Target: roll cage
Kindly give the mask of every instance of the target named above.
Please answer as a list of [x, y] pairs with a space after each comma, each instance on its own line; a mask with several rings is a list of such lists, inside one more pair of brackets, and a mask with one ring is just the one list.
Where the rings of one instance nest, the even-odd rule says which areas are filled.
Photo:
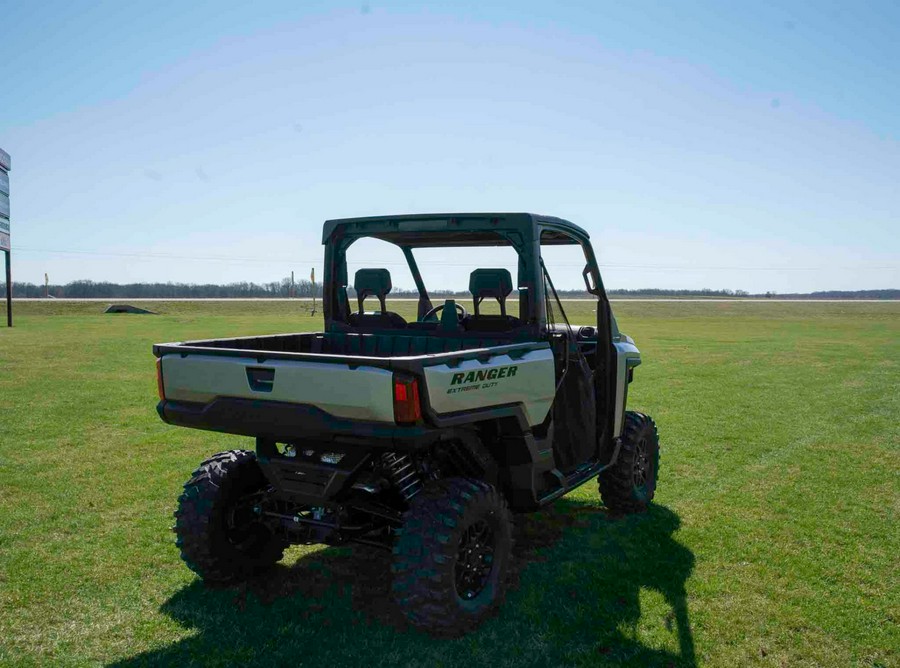
[[608, 302], [587, 231], [572, 223], [559, 218], [525, 213], [466, 213], [386, 216], [329, 220], [323, 227], [323, 243], [326, 247], [323, 303], [326, 331], [347, 329], [351, 308], [347, 290], [350, 284], [347, 267], [346, 251], [358, 239], [369, 237], [395, 244], [402, 252], [419, 293], [417, 314], [420, 319], [434, 307], [415, 258], [414, 250], [418, 248], [461, 248], [477, 246], [511, 246], [518, 254], [518, 276], [514, 280], [518, 296], [522, 334], [541, 339], [547, 332], [550, 324], [546, 304], [553, 296], [546, 293], [545, 269], [541, 257], [541, 245], [580, 245], [585, 255], [585, 266], [582, 272], [586, 290], [597, 297], [604, 307], [598, 309], [598, 326], [603, 328], [601, 311], [608, 313]]

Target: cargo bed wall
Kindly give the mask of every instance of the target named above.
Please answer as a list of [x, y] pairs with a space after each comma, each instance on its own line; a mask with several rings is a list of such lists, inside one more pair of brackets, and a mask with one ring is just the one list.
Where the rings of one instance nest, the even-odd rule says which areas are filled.
[[366, 356], [383, 358], [401, 356], [433, 354], [492, 347], [511, 343], [512, 341], [468, 335], [463, 336], [394, 334], [328, 332], [330, 333], [305, 333], [186, 342], [189, 346], [269, 352], [304, 353]]
[[545, 348], [514, 355], [499, 353], [482, 358], [428, 365], [424, 370], [430, 406], [437, 414], [452, 414], [490, 406], [521, 405], [526, 422], [531, 426], [541, 423], [547, 415], [555, 397], [555, 368], [552, 350]]

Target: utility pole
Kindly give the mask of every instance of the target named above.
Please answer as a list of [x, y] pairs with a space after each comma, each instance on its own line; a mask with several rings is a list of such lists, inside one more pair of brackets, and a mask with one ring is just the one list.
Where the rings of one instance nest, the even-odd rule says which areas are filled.
[[7, 324], [8, 328], [13, 326], [12, 311], [12, 286], [11, 263], [10, 220], [9, 178], [8, 173], [11, 169], [11, 159], [8, 153], [0, 149], [0, 250], [5, 252]]
[[47, 273], [45, 271], [45, 298], [49, 298], [49, 278]]
[[11, 253], [9, 249], [5, 250], [6, 266], [6, 293], [7, 315], [7, 325], [10, 329], [13, 325], [12, 312], [12, 287], [11, 264]]
[[294, 298], [295, 294], [295, 287], [294, 272], [292, 269], [291, 274], [291, 281], [289, 295], [290, 298]]

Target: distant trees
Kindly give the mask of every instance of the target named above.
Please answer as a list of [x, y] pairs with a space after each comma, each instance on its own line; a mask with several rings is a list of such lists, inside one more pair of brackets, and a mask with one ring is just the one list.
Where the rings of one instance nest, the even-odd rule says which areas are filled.
[[[817, 291], [809, 293], [779, 293], [777, 297], [782, 298], [807, 299], [880, 299], [893, 300], [900, 299], [900, 290], [896, 289], [874, 289], [872, 290], [842, 291], [833, 290], [831, 291]], [[775, 292], [771, 295], [775, 298]]]
[[660, 298], [693, 297], [729, 298], [736, 297], [747, 297], [751, 295], [746, 291], [742, 290], [721, 289], [717, 290], [706, 288], [697, 290], [683, 289], [673, 289], [644, 288], [640, 289], [611, 289], [606, 292], [611, 296], [634, 297], [662, 297]]
[[[142, 283], [121, 284], [80, 280], [61, 285], [53, 284], [49, 285], [49, 294], [53, 297], [115, 299], [166, 298], [171, 299], [238, 298], [287, 298], [291, 296], [291, 278], [284, 278], [278, 281], [264, 283], [240, 282], [226, 284]], [[777, 294], [773, 292], [751, 294], [744, 290], [719, 289], [715, 290], [707, 288], [701, 290], [644, 288], [640, 289], [615, 289], [607, 291], [610, 297], [631, 298], [730, 298], [753, 297], [809, 299], [900, 299], [900, 289], [885, 289], [850, 291], [819, 291], [811, 293], [787, 293]], [[45, 290], [43, 285], [13, 282], [13, 296], [19, 298], [44, 298]], [[302, 298], [321, 297], [321, 285], [305, 280], [294, 282], [293, 296]], [[452, 297], [469, 297], [468, 291], [430, 290], [431, 298]], [[583, 290], [558, 290], [560, 297], [572, 299], [591, 297]], [[417, 291], [395, 288], [390, 295], [396, 297], [418, 297]], [[0, 290], [5, 291], [5, 283], [0, 283]]]
[[[280, 281], [276, 281], [259, 284], [250, 282], [240, 282], [221, 285], [215, 284], [155, 283], [138, 283], [122, 284], [84, 280], [74, 281], [64, 285], [49, 285], [49, 294], [56, 297], [77, 298], [139, 299], [144, 298], [262, 298], [287, 297], [291, 296], [291, 278], [285, 278]], [[32, 298], [45, 297], [45, 286], [29, 283], [21, 283], [13, 281], [13, 297]], [[303, 280], [295, 282], [293, 292], [295, 297], [312, 297], [315, 288], [316, 296], [321, 296], [321, 285], [314, 285], [308, 281]]]

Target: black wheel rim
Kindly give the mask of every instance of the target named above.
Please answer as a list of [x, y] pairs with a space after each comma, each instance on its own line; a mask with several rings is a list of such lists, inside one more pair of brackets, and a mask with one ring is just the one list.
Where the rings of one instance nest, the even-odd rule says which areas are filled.
[[261, 522], [259, 515], [256, 511], [257, 495], [249, 495], [238, 500], [227, 515], [226, 533], [229, 543], [240, 552], [252, 552], [270, 537], [269, 529]]
[[642, 439], [636, 444], [633, 468], [633, 483], [635, 487], [640, 488], [644, 487], [647, 482], [649, 475], [649, 459], [647, 449], [646, 439]]
[[480, 520], [467, 527], [461, 539], [455, 569], [455, 576], [457, 593], [463, 600], [470, 600], [476, 597], [486, 586], [490, 577], [494, 563], [495, 536], [493, 530], [486, 520]]

